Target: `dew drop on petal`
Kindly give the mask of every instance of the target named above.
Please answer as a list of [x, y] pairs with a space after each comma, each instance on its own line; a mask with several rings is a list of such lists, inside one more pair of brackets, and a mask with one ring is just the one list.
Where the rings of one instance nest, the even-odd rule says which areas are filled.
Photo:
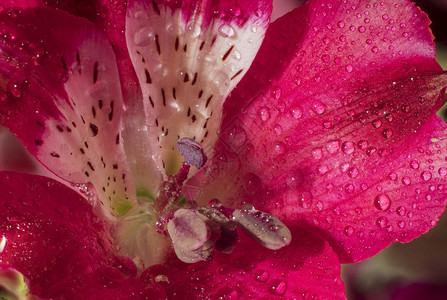
[[235, 31], [233, 27], [227, 24], [224, 24], [219, 27], [218, 31], [221, 36], [226, 38], [230, 38], [235, 36]]
[[278, 279], [273, 279], [269, 284], [269, 290], [272, 294], [277, 295], [283, 295], [286, 293], [287, 289], [287, 285], [286, 281]]
[[432, 176], [431, 172], [427, 171], [423, 171], [421, 174], [421, 178], [425, 181], [429, 181], [432, 177]]
[[259, 111], [259, 113], [261, 120], [265, 122], [266, 120], [267, 122], [270, 118], [270, 112], [268, 108], [266, 107], [261, 107]]
[[390, 172], [388, 176], [390, 180], [394, 180], [393, 181], [397, 179], [397, 174], [393, 172]]
[[312, 105], [312, 109], [316, 114], [320, 115], [324, 113], [325, 111], [325, 105], [320, 101], [319, 100], [315, 101]]
[[321, 148], [313, 148], [311, 154], [312, 152], [312, 157], [317, 160], [321, 159], [323, 155], [322, 150]]
[[291, 108], [290, 113], [291, 116], [296, 119], [300, 119], [302, 116], [303, 112], [301, 108], [296, 106], [296, 107]]
[[384, 217], [379, 217], [376, 221], [376, 225], [380, 228], [385, 228], [388, 222], [388, 220]]
[[270, 275], [268, 271], [264, 270], [256, 270], [254, 274], [254, 279], [259, 282], [265, 282], [269, 279]]
[[337, 153], [340, 148], [340, 141], [338, 140], [330, 140], [326, 145], [326, 149], [330, 154], [334, 154]]
[[406, 208], [404, 206], [400, 206], [396, 209], [396, 213], [400, 216], [404, 216], [406, 213]]
[[354, 228], [351, 226], [346, 226], [344, 229], [344, 234], [347, 236], [351, 236], [354, 232]]
[[342, 144], [342, 148], [341, 146], [343, 153], [348, 154], [350, 154], [354, 152], [354, 143], [349, 141], [347, 142], [343, 142]]
[[407, 185], [411, 184], [411, 180], [408, 176], [404, 176], [402, 179], [402, 183], [405, 185]]
[[415, 160], [414, 160], [410, 162], [410, 167], [413, 169], [418, 169], [419, 167], [419, 162]]
[[440, 176], [446, 176], [447, 174], [447, 168], [443, 167], [439, 168], [438, 172]]
[[374, 206], [379, 210], [385, 211], [386, 210], [390, 208], [391, 202], [390, 197], [384, 194], [380, 194], [376, 196], [374, 202]]
[[152, 28], [148, 26], [144, 26], [146, 27], [143, 27], [135, 33], [134, 40], [135, 45], [138, 46], [145, 47], [143, 46], [148, 46], [152, 40], [152, 39], [154, 36], [154, 32]]

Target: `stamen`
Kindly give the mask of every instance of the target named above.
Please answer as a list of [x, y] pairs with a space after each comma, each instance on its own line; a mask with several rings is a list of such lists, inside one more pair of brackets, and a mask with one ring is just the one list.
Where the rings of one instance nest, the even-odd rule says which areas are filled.
[[290, 230], [278, 219], [269, 214], [256, 210], [252, 205], [244, 205], [241, 210], [237, 209], [233, 212], [233, 220], [239, 227], [265, 247], [269, 249], [276, 250], [288, 245], [291, 241], [292, 236]]
[[200, 169], [202, 167], [206, 164], [207, 160], [206, 154], [200, 144], [193, 140], [189, 138], [181, 138], [177, 143], [177, 148], [180, 154], [184, 157], [185, 163], [192, 165]]
[[190, 164], [183, 163], [181, 168], [176, 175], [172, 175], [168, 177], [168, 180], [163, 183], [163, 186], [157, 199], [154, 205], [155, 210], [159, 212], [163, 211], [169, 203], [175, 203], [179, 198], [181, 194], [181, 190], [184, 182], [187, 178], [190, 168]]

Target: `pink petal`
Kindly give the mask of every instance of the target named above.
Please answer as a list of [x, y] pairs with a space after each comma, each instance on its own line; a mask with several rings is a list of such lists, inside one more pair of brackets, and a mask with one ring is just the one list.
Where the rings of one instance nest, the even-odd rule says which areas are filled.
[[281, 295], [281, 299], [310, 298], [340, 299], [345, 298], [344, 291], [344, 286], [340, 278], [340, 264], [336, 255], [326, 242], [297, 228], [293, 232], [295, 238], [289, 246], [277, 251], [267, 250], [249, 238], [242, 235], [241, 240], [232, 254], [216, 254], [210, 262], [191, 264], [184, 264], [174, 258], [167, 264], [168, 268], [158, 267], [152, 267], [141, 276], [155, 277], [159, 275], [165, 275], [170, 284], [165, 284], [169, 299], [270, 299]]
[[4, 21], [3, 30], [7, 30], [9, 36], [3, 40], [1, 65], [2, 79], [7, 88], [3, 90], [0, 121], [22, 140], [28, 150], [57, 175], [69, 181], [77, 183], [91, 183], [95, 187], [100, 199], [107, 205], [113, 215], [123, 214], [132, 206], [131, 198], [135, 198], [132, 181], [120, 137], [123, 103], [114, 53], [106, 39], [90, 23], [57, 10], [38, 8], [35, 9], [5, 11], [0, 18]]
[[[434, 113], [441, 103], [435, 103], [447, 81], [447, 76], [425, 76], [441, 72], [434, 58], [434, 47], [427, 27], [429, 19], [408, 1], [372, 3], [363, 1], [357, 6], [324, 1], [312, 1], [280, 20], [267, 33], [265, 48], [261, 48], [257, 61], [244, 80], [228, 101], [221, 141], [206, 180], [215, 182], [202, 191], [201, 202], [217, 197], [232, 206], [240, 206], [242, 202], [252, 202], [258, 209], [270, 212], [287, 224], [295, 224], [309, 229], [327, 238], [343, 262], [357, 261], [371, 256], [395, 241], [407, 242], [432, 228], [445, 207], [445, 146], [446, 126]], [[275, 64], [270, 63], [272, 57], [282, 58]], [[297, 28], [297, 32], [290, 33], [290, 28]]]
[[66, 289], [74, 288], [76, 283], [82, 280], [82, 276], [88, 276], [105, 263], [110, 256], [111, 250], [111, 238], [108, 233], [108, 225], [97, 218], [92, 212], [91, 206], [78, 194], [61, 184], [47, 178], [10, 172], [0, 172], [0, 207], [0, 240], [4, 237], [6, 241], [0, 251], [0, 265], [7, 265], [13, 267], [25, 275], [30, 282], [31, 292], [46, 297], [51, 297]]
[[200, 143], [205, 150], [210, 151], [216, 140], [221, 118], [222, 103], [249, 68], [262, 42], [269, 20], [271, 9], [271, 0], [245, 1], [148, 1], [135, 0], [129, 2], [126, 23], [126, 37], [130, 55], [142, 90], [144, 108], [147, 115], [147, 124], [152, 143], [150, 151], [156, 159], [160, 170], [169, 175], [177, 172], [183, 159], [176, 150], [176, 142], [182, 138], [190, 138]]

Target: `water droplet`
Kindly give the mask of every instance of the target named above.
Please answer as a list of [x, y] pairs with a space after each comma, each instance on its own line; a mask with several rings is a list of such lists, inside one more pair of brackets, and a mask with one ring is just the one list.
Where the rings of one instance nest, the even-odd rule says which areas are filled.
[[404, 216], [406, 213], [406, 208], [404, 206], [400, 206], [396, 209], [396, 213], [400, 216]]
[[330, 154], [334, 154], [337, 153], [340, 148], [340, 141], [338, 140], [330, 140], [326, 145], [326, 149]]
[[190, 37], [195, 38], [196, 38], [200, 35], [201, 31], [201, 30], [200, 26], [197, 23], [191, 22], [187, 25], [186, 30], [186, 31]]
[[7, 87], [9, 94], [13, 96], [14, 97], [19, 98], [25, 95], [29, 92], [30, 86], [29, 87], [29, 83], [26, 79], [21, 81], [17, 80], [13, 80], [9, 81]]
[[353, 71], [353, 66], [351, 65], [347, 65], [346, 68], [347, 72], [350, 73]]
[[221, 71], [217, 71], [212, 74], [213, 81], [214, 83], [218, 88], [222, 94], [226, 94], [228, 91], [230, 84], [230, 80], [225, 72]]
[[301, 194], [301, 197], [298, 197], [298, 204], [303, 208], [307, 209], [311, 207], [313, 199], [312, 194], [308, 192], [305, 192]]
[[49, 54], [47, 50], [41, 48], [37, 48], [34, 52], [32, 56], [33, 61], [36, 66], [40, 65], [44, 65], [47, 62]]
[[273, 154], [276, 155], [281, 155], [285, 153], [286, 153], [287, 149], [287, 147], [284, 143], [280, 142], [277, 142], [274, 147], [273, 150]]
[[438, 172], [440, 176], [446, 176], [447, 174], [447, 168], [443, 167], [439, 168]]
[[382, 133], [383, 137], [385, 137], [387, 139], [391, 138], [393, 134], [392, 130], [390, 129], [385, 129]]
[[388, 196], [384, 194], [380, 194], [376, 196], [374, 201], [374, 205], [378, 210], [382, 210], [383, 211], [388, 210], [391, 204], [391, 200], [390, 200], [389, 196]]
[[417, 169], [419, 168], [419, 164], [418, 161], [414, 160], [410, 162], [410, 167], [413, 169]]
[[421, 178], [425, 181], [429, 181], [432, 177], [432, 176], [431, 172], [427, 171], [423, 171], [421, 174]]
[[325, 110], [325, 106], [321, 101], [317, 100], [315, 101], [314, 101], [312, 105], [312, 109], [315, 113], [319, 115], [323, 114]]
[[294, 189], [298, 188], [303, 182], [303, 178], [304, 179], [302, 171], [299, 169], [296, 170], [291, 172], [290, 173], [286, 180], [286, 183], [289, 188]]
[[289, 112], [292, 117], [296, 119], [298, 119], [302, 117], [303, 112], [301, 108], [297, 106], [296, 106], [292, 108], [291, 108], [290, 112]]
[[348, 176], [352, 178], [356, 178], [359, 174], [359, 172], [358, 168], [354, 167], [353, 167], [349, 169], [348, 172]]
[[343, 21], [339, 21], [337, 24], [338, 27], [340, 28], [344, 28], [345, 26], [345, 22]]
[[257, 281], [261, 282], [265, 282], [269, 279], [270, 275], [268, 271], [262, 270], [256, 270], [254, 274], [254, 279]]
[[411, 184], [411, 180], [408, 176], [404, 176], [402, 179], [402, 183], [405, 185], [407, 185]]
[[380, 128], [382, 125], [382, 121], [380, 120], [376, 120], [372, 122], [373, 127], [376, 128]]
[[360, 33], [364, 33], [366, 30], [365, 26], [359, 26], [358, 30]]
[[140, 29], [135, 33], [134, 40], [135, 45], [143, 47], [149, 45], [152, 40], [154, 36], [154, 32], [151, 26], [145, 26]]
[[261, 120], [265, 122], [266, 120], [267, 122], [270, 118], [270, 112], [268, 108], [266, 107], [261, 107], [259, 111], [259, 113]]
[[379, 50], [378, 47], [374, 46], [375, 47], [372, 47], [371, 51], [374, 53], [378, 53]]
[[275, 124], [274, 131], [277, 136], [279, 136], [283, 133], [283, 129], [281, 125], [277, 124], [276, 126]]
[[173, 36], [178, 36], [183, 34], [183, 29], [180, 25], [176, 24], [171, 24], [167, 26], [167, 30], [168, 34], [172, 35]]
[[102, 81], [98, 81], [90, 87], [87, 91], [87, 95], [93, 98], [94, 99], [106, 99], [109, 97], [109, 93], [108, 84], [107, 82], [100, 80]]
[[223, 24], [219, 27], [218, 31], [220, 36], [227, 38], [231, 38], [235, 36], [235, 31], [233, 27], [227, 24]]
[[286, 293], [287, 289], [287, 285], [286, 281], [278, 279], [273, 279], [269, 284], [269, 290], [272, 294], [277, 295], [283, 295]]
[[376, 221], [376, 225], [380, 228], [385, 228], [387, 224], [388, 221], [387, 220], [385, 217], [379, 217]]
[[352, 142], [343, 142], [345, 143], [341, 144], [341, 150], [344, 152], [342, 153], [348, 154], [352, 154], [350, 153], [354, 152], [354, 143]]
[[397, 174], [393, 172], [390, 172], [392, 173], [388, 173], [390, 174], [388, 175], [390, 180], [394, 180], [393, 181], [397, 179]]
[[240, 52], [236, 50], [234, 50], [232, 56], [235, 60], [240, 60], [242, 56]]
[[399, 221], [398, 223], [398, 227], [402, 229], [404, 228], [406, 224], [405, 225], [405, 221]]
[[318, 160], [322, 158], [323, 154], [322, 149], [320, 148], [314, 148], [311, 153], [313, 158]]
[[346, 226], [344, 229], [344, 234], [347, 236], [351, 236], [354, 232], [354, 228], [351, 226]]

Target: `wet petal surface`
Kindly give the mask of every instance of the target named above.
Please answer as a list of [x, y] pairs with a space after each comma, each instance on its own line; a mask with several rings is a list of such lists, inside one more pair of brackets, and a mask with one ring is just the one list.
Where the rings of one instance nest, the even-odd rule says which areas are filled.
[[119, 215], [129, 210], [135, 197], [135, 193], [120, 134], [123, 103], [115, 59], [112, 49], [103, 35], [96, 30], [93, 25], [81, 19], [70, 16], [63, 12], [50, 9], [39, 8], [31, 10], [12, 9], [3, 11], [1, 17], [4, 22], [2, 30], [8, 33], [7, 38], [2, 40], [1, 81], [4, 91], [0, 108], [1, 112], [1, 122], [20, 138], [29, 151], [57, 175], [73, 183], [91, 183], [110, 214]]
[[[226, 105], [222, 139], [213, 158], [214, 165], [207, 170], [207, 182], [215, 182], [200, 193], [203, 201], [217, 197], [236, 207], [246, 201], [276, 216], [288, 226], [295, 223], [329, 239], [342, 261], [349, 262], [369, 257], [395, 241], [409, 241], [434, 226], [445, 205], [445, 124], [434, 113], [444, 98], [442, 90], [447, 84], [446, 75], [438, 75], [441, 71], [434, 58], [434, 47], [426, 16], [408, 0], [394, 3], [362, 1], [357, 5], [345, 4], [335, 1], [312, 1], [292, 13], [274, 23], [267, 33], [265, 44], [247, 77], [233, 93]], [[275, 64], [270, 63], [272, 57], [284, 58]], [[232, 185], [240, 187], [237, 192]]]

